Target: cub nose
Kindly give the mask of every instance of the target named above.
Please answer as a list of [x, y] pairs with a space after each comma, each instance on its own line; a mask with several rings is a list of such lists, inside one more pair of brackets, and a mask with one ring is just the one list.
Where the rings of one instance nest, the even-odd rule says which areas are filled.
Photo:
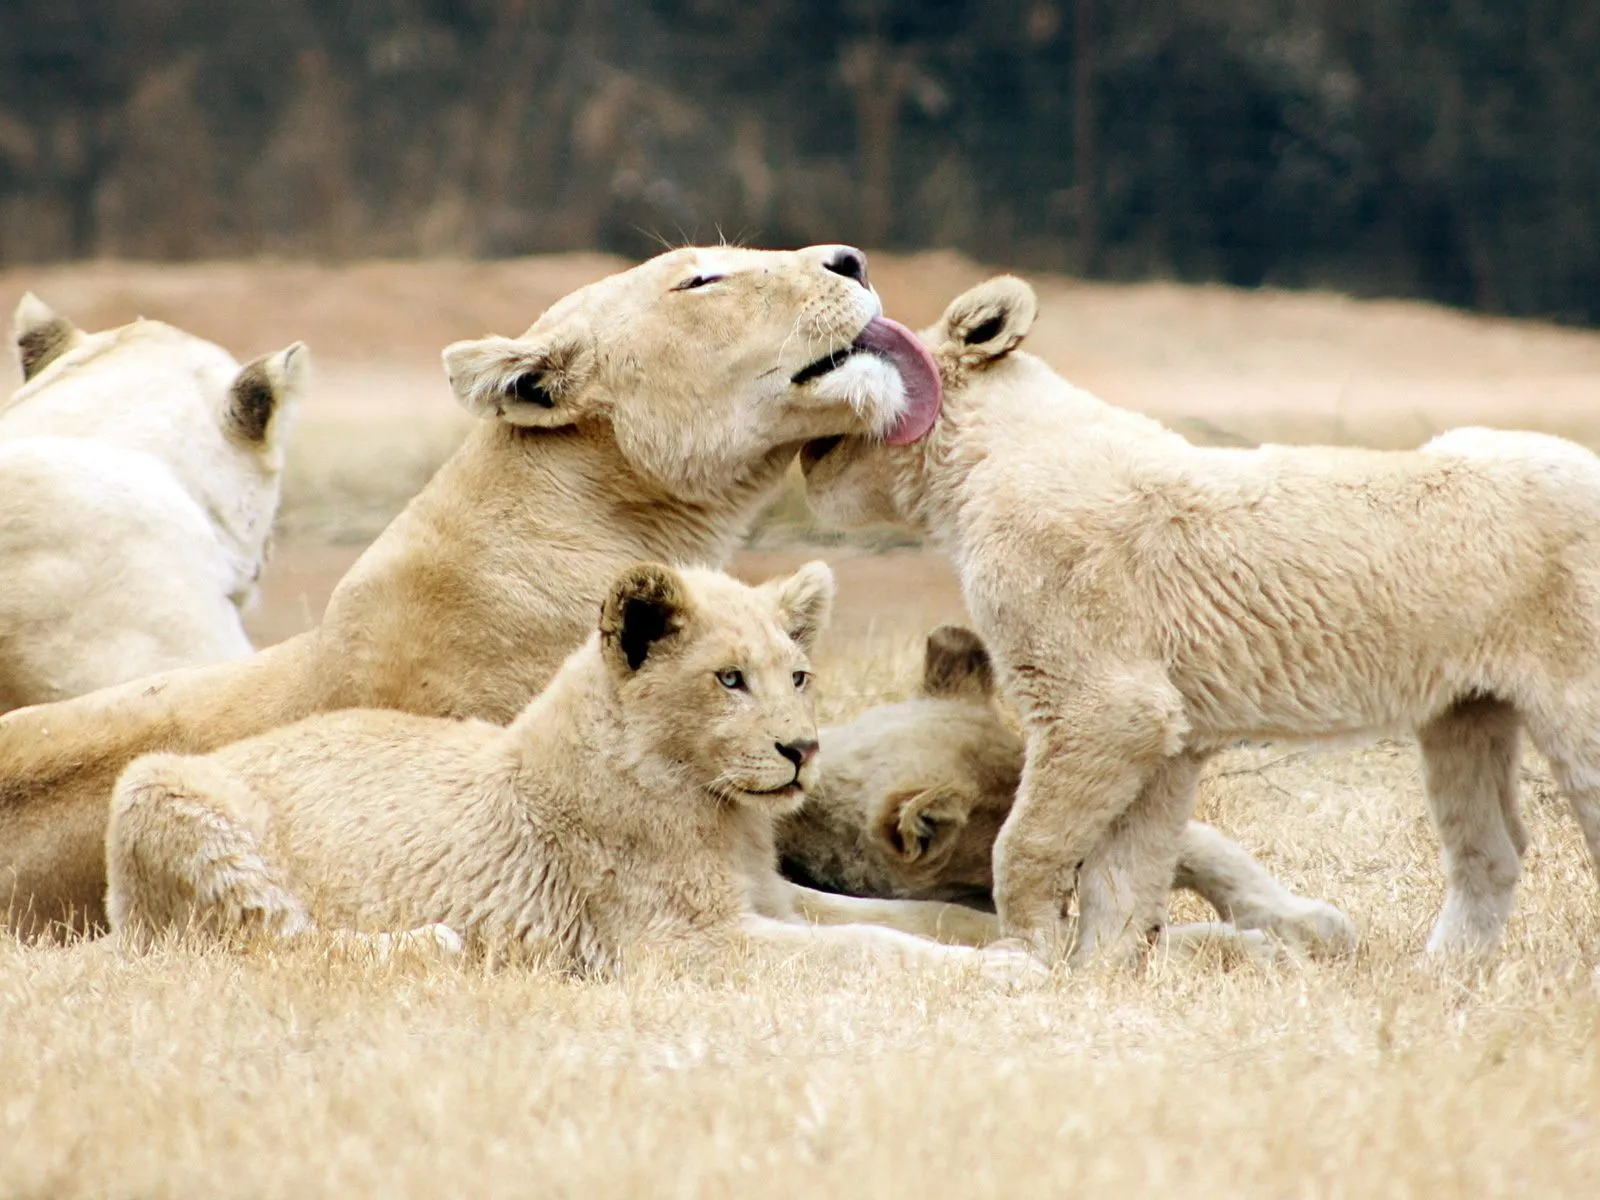
[[864, 287], [868, 286], [868, 275], [867, 260], [864, 253], [852, 247], [840, 246], [824, 262], [825, 269], [849, 279], [853, 280]]
[[814, 739], [801, 739], [788, 742], [775, 742], [775, 747], [779, 754], [798, 768], [814, 757], [818, 749], [818, 742]]

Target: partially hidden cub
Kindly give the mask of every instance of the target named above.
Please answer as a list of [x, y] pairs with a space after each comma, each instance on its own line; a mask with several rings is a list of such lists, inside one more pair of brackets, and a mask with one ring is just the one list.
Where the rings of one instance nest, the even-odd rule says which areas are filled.
[[[941, 901], [992, 909], [994, 842], [1015, 800], [1024, 760], [1023, 740], [1007, 721], [997, 702], [992, 664], [982, 641], [969, 629], [948, 624], [932, 631], [926, 640], [921, 681], [913, 697], [867, 709], [848, 722], [821, 730], [822, 778], [803, 805], [777, 822], [777, 846], [783, 873], [799, 883], [851, 896], [904, 901]], [[1264, 930], [1312, 956], [1351, 953], [1358, 941], [1354, 925], [1337, 907], [1293, 893], [1240, 845], [1206, 823], [1191, 820], [1183, 832], [1172, 888], [1193, 890], [1236, 930]], [[999, 933], [980, 912], [962, 923], [962, 934], [976, 941], [998, 941]], [[1228, 926], [1215, 926], [1212, 935], [1226, 941]], [[942, 924], [952, 928], [957, 922], [947, 913]]]

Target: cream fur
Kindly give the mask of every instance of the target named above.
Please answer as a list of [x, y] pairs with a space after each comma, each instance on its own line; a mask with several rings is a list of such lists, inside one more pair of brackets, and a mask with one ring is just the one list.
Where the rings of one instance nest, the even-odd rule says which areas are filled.
[[798, 803], [815, 778], [816, 729], [810, 703], [808, 651], [827, 616], [834, 582], [825, 564], [813, 562], [788, 578], [752, 589], [714, 572], [640, 564], [625, 571], [604, 599], [599, 628], [509, 727], [369, 710], [324, 714], [201, 757], [156, 754], [134, 761], [116, 785], [108, 834], [109, 908], [113, 925], [141, 939], [171, 928], [292, 936], [321, 925], [387, 937], [400, 932], [474, 944], [536, 951], [573, 970], [612, 973], [639, 956], [695, 957], [745, 946], [862, 951], [883, 962], [967, 962], [1005, 978], [1026, 978], [1035, 970], [1025, 954], [950, 948], [880, 928], [810, 928], [794, 916], [773, 866], [772, 819]]
[[299, 344], [242, 367], [221, 348], [159, 322], [143, 321], [89, 335], [28, 293], [15, 311], [14, 336], [25, 383], [0, 408], [0, 652], [0, 711], [67, 698], [162, 670], [247, 655], [252, 651], [239, 619], [261, 569], [278, 503], [285, 434], [304, 385], [308, 358]]
[[1130, 943], [1158, 923], [1202, 761], [1236, 737], [1323, 739], [1415, 730], [1419, 735], [1431, 808], [1444, 845], [1446, 900], [1428, 946], [1437, 955], [1475, 954], [1498, 944], [1510, 909], [1526, 838], [1515, 805], [1517, 746], [1523, 728], [1550, 760], [1598, 862], [1600, 850], [1600, 461], [1578, 446], [1544, 435], [1458, 429], [1404, 454], [1321, 447], [1197, 448], [1150, 419], [1112, 407], [1068, 384], [1032, 355], [1010, 351], [1031, 324], [1035, 298], [1022, 281], [998, 278], [959, 297], [926, 335], [946, 377], [945, 411], [930, 438], [913, 448], [882, 448], [858, 439], [803, 452], [811, 498], [835, 519], [895, 516], [926, 529], [960, 569], [967, 604], [1024, 719], [1028, 746], [1019, 797], [995, 847], [996, 898], [1003, 929], [1053, 953], [1060, 907], [1077, 880], [1080, 956]]
[[876, 293], [836, 268], [844, 248], [823, 246], [785, 253], [724, 247], [679, 249], [579, 290], [550, 308], [523, 336], [458, 343], [444, 351], [445, 367], [460, 401], [484, 418], [457, 453], [367, 551], [334, 592], [320, 628], [238, 662], [177, 672], [0, 718], [0, 909], [10, 891], [14, 921], [31, 930], [62, 922], [93, 928], [103, 919], [105, 804], [116, 776], [136, 755], [152, 751], [203, 752], [322, 711], [355, 706], [507, 722], [546, 684], [567, 654], [583, 640], [610, 579], [634, 560], [711, 564], [724, 562], [804, 440], [830, 433], [883, 433], [902, 415], [908, 396], [894, 367], [874, 354], [853, 354], [827, 375], [793, 381], [808, 365], [848, 346], [882, 309]]
[[[822, 778], [799, 809], [779, 821], [776, 843], [784, 873], [799, 882], [853, 896], [956, 902], [987, 909], [992, 903], [994, 840], [1013, 806], [1025, 747], [996, 704], [989, 659], [977, 635], [957, 626], [943, 626], [928, 636], [922, 684], [911, 700], [871, 708], [848, 723], [822, 730]], [[1335, 907], [1291, 893], [1241, 847], [1208, 825], [1190, 821], [1183, 832], [1173, 886], [1195, 891], [1236, 928], [1266, 930], [1298, 949], [1317, 955], [1349, 953], [1357, 943], [1354, 927]], [[1000, 937], [992, 915], [975, 913], [966, 932], [980, 944]], [[1225, 927], [1207, 928], [1213, 939], [1227, 940]], [[1183, 937], [1194, 937], [1201, 931], [1186, 925]]]

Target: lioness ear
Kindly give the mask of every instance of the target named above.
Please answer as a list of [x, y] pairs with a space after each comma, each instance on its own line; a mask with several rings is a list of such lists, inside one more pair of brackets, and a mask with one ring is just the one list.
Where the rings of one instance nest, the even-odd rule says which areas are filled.
[[1003, 357], [1017, 346], [1030, 330], [1037, 313], [1037, 299], [1032, 287], [1020, 278], [1008, 275], [994, 278], [975, 286], [953, 300], [947, 308], [934, 337], [935, 344], [966, 366], [976, 366]]
[[72, 321], [59, 314], [29, 291], [23, 295], [14, 312], [13, 325], [14, 342], [24, 382], [33, 378], [50, 363], [83, 341], [85, 336]]
[[309, 379], [310, 355], [304, 343], [297, 342], [280, 351], [254, 359], [241, 368], [230, 387], [227, 415], [228, 428], [240, 440], [264, 447], [281, 437], [304, 392]]
[[941, 625], [929, 634], [926, 643], [922, 692], [925, 696], [939, 698], [964, 698], [986, 700], [992, 697], [994, 689], [993, 667], [988, 652], [978, 635], [966, 628], [954, 625]]
[[620, 670], [636, 672], [664, 641], [678, 634], [686, 623], [691, 607], [686, 587], [681, 576], [669, 567], [652, 563], [640, 563], [627, 568], [613, 583], [602, 605], [599, 627], [603, 654]]
[[591, 341], [566, 330], [515, 339], [498, 337], [452, 343], [442, 353], [445, 369], [458, 400], [475, 416], [497, 418], [518, 426], [552, 428], [572, 424], [583, 415], [580, 398], [595, 365]]
[[960, 794], [952, 790], [930, 789], [921, 791], [893, 793], [887, 797], [878, 819], [878, 832], [896, 858], [908, 863], [927, 857], [956, 838], [966, 823], [972, 807]]
[[835, 580], [830, 567], [824, 562], [817, 560], [805, 564], [789, 577], [765, 585], [773, 590], [780, 612], [780, 621], [791, 638], [809, 655], [828, 621], [835, 592]]

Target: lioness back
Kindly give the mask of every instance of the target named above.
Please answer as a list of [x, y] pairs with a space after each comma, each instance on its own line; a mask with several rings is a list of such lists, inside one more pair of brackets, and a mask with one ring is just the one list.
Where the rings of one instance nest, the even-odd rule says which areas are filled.
[[30, 295], [17, 308], [14, 334], [24, 385], [0, 406], [0, 665], [0, 710], [51, 702], [163, 670], [250, 654], [240, 615], [259, 575], [278, 502], [284, 435], [304, 384], [306, 356], [298, 345], [242, 367], [222, 348], [155, 321], [141, 321], [99, 334], [86, 334]]

